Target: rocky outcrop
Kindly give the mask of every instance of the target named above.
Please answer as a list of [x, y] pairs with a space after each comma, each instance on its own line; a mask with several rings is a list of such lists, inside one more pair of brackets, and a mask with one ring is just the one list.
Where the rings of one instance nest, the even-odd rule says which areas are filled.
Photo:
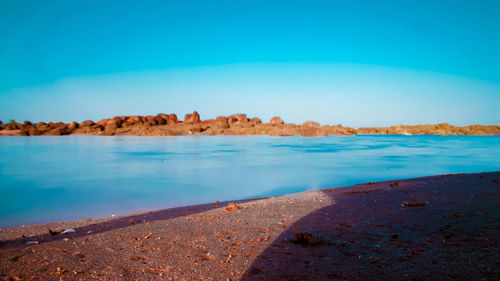
[[320, 127], [320, 124], [316, 122], [310, 121], [308, 121], [303, 123], [299, 130], [299, 134], [304, 137], [317, 137], [326, 136], [328, 131], [324, 128]]
[[154, 119], [156, 123], [156, 125], [175, 125], [179, 123], [180, 123], [176, 115], [174, 114], [165, 114], [161, 113], [163, 114], [158, 114]]
[[21, 124], [18, 123], [14, 120], [11, 121], [3, 125], [3, 129], [8, 130], [16, 130], [20, 129], [21, 125]]
[[234, 124], [243, 125], [247, 124], [249, 120], [245, 114], [236, 114], [228, 116], [228, 120], [229, 124]]
[[275, 126], [283, 125], [284, 123], [284, 121], [279, 117], [273, 117], [270, 121], [270, 125]]
[[[37, 126], [28, 121], [27, 121], [25, 122], [24, 122], [20, 129], [20, 135], [29, 136], [37, 136], [42, 134], [43, 132], [38, 129]], [[47, 125], [47, 129], [49, 129], [48, 127]]]
[[274, 125], [269, 132], [269, 135], [272, 136], [293, 136], [298, 135], [298, 129], [297, 127], [292, 125], [284, 126], [278, 126]]
[[262, 123], [261, 119], [260, 119], [256, 117], [252, 118], [249, 120], [249, 123], [255, 126], [255, 125], [262, 124]]
[[137, 125], [141, 125], [143, 123], [142, 120], [143, 118], [140, 116], [128, 116], [124, 118], [122, 126], [125, 127], [129, 127]]
[[342, 136], [360, 134], [390, 134], [413, 135], [427, 134], [450, 135], [500, 135], [500, 125], [472, 125], [461, 127], [451, 125], [446, 123], [426, 125], [397, 125], [389, 127], [354, 128], [344, 127], [340, 125], [322, 126], [318, 122], [308, 121], [301, 125], [287, 124], [279, 117], [273, 117], [269, 123], [264, 123], [258, 118], [249, 118], [244, 114], [235, 114], [202, 121], [199, 115], [196, 111], [185, 116], [184, 122], [180, 122], [175, 114], [159, 114], [155, 116], [120, 116], [101, 120], [96, 123], [90, 119], [81, 123], [75, 122], [68, 123], [58, 122], [39, 122], [35, 124], [29, 121], [21, 123], [11, 121], [5, 124], [0, 124], [0, 135], [5, 136], [18, 135], [27, 136], [50, 135], [132, 135], [167, 136], [200, 134], [211, 135], [256, 135], [289, 136], [299, 135], [305, 137], [316, 137], [330, 135], [337, 135]]
[[52, 123], [54, 122], [50, 122], [46, 125], [48, 125], [49, 129], [41, 134], [44, 135], [66, 135], [71, 133], [73, 132], [69, 129], [68, 128], [66, 124], [62, 122]]
[[166, 120], [166, 124], [169, 125], [176, 125], [180, 123], [180, 121], [179, 121], [177, 116], [175, 114], [172, 114], [168, 115], [168, 116]]
[[84, 127], [93, 126], [95, 123], [91, 120], [87, 120], [83, 122], [80, 124], [83, 128]]
[[382, 127], [360, 128], [356, 129], [356, 134], [391, 134], [414, 135], [422, 135], [426, 134], [433, 135], [500, 135], [500, 126], [496, 125], [470, 125], [462, 127], [452, 125], [445, 123], [438, 124], [414, 125], [397, 125], [389, 127]]
[[184, 119], [184, 122], [182, 123], [189, 124], [195, 124], [200, 123], [200, 115], [195, 111], [191, 114], [187, 114]]
[[19, 135], [24, 136], [52, 135], [66, 135], [70, 134], [74, 131], [76, 126], [79, 124], [75, 122], [66, 124], [62, 122], [56, 122], [58, 123], [51, 122], [47, 123], [39, 122], [34, 125], [30, 121], [26, 121], [21, 125], [19, 125]]
[[356, 129], [345, 127], [344, 127], [341, 125], [334, 125], [330, 126], [324, 126], [324, 127], [327, 131], [327, 135], [347, 136], [351, 136], [356, 134]]
[[79, 123], [75, 121], [73, 122], [68, 124], [68, 129], [73, 131], [77, 129], [78, 127], [79, 129]]

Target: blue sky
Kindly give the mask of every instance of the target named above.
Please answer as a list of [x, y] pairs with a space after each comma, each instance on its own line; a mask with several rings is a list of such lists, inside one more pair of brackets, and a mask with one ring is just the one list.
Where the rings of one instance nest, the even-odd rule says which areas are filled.
[[204, 119], [241, 112], [265, 119], [280, 114], [286, 121], [299, 123], [308, 120], [315, 120], [325, 124], [341, 124], [353, 126], [449, 122], [458, 125], [477, 123], [487, 124], [500, 123], [500, 116], [497, 112], [500, 102], [500, 1], [197, 1], [1, 1], [0, 6], [0, 99], [0, 120], [57, 120], [66, 121], [104, 118], [116, 115], [174, 113], [180, 116], [197, 109]]

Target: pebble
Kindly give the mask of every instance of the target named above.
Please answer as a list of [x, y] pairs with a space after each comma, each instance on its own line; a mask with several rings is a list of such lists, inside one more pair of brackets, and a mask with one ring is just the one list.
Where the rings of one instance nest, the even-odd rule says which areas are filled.
[[61, 232], [61, 234], [72, 233], [72, 232], [76, 232], [76, 230], [72, 228], [69, 228]]

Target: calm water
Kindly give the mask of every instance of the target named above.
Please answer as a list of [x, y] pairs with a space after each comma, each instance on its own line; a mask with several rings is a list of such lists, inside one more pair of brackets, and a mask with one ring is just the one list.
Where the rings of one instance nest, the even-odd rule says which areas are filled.
[[123, 136], [111, 137], [82, 136], [66, 136], [62, 137], [0, 137], [0, 228], [24, 224], [107, 216], [182, 205], [274, 195], [354, 184], [363, 182], [450, 173], [494, 171], [500, 170], [500, 136], [368, 136], [311, 138], [254, 136], [206, 136], [150, 137]]

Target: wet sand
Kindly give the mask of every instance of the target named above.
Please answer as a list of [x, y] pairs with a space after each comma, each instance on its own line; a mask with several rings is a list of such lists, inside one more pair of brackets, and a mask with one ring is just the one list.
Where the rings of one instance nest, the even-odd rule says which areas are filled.
[[[0, 279], [9, 280], [275, 280], [500, 280], [500, 172], [448, 175], [360, 184], [352, 186], [244, 201], [216, 203], [162, 210], [128, 216], [37, 225], [0, 230]], [[64, 234], [58, 232], [72, 227], [76, 231]]]

